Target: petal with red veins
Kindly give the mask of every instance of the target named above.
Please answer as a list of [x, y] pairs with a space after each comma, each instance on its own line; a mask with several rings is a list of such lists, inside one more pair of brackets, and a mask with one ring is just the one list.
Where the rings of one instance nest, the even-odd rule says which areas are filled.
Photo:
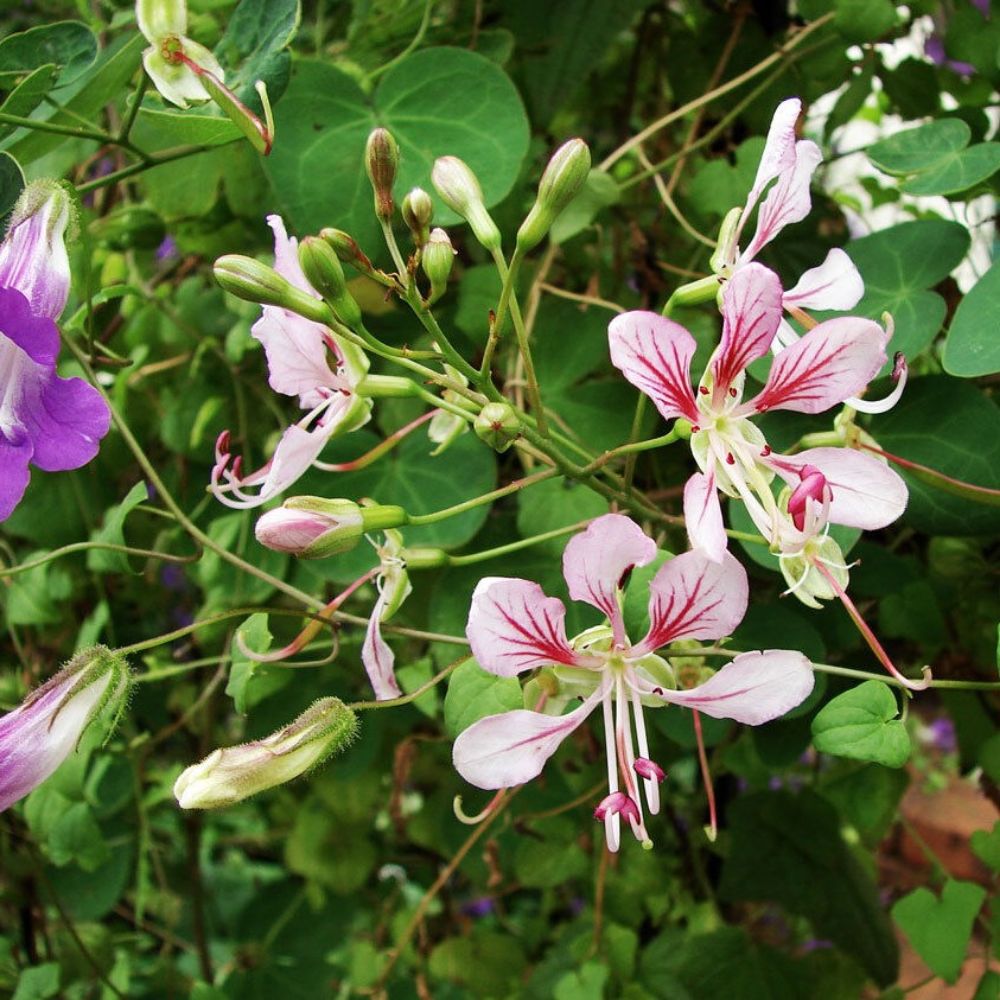
[[702, 684], [690, 689], [656, 691], [665, 701], [693, 709], [715, 718], [730, 719], [749, 725], [759, 725], [780, 717], [805, 700], [814, 688], [814, 674], [809, 660], [799, 652], [787, 650], [768, 650], [742, 653]]
[[635, 387], [650, 397], [663, 417], [668, 420], [681, 417], [697, 423], [699, 416], [690, 377], [690, 364], [696, 349], [695, 339], [684, 327], [656, 313], [645, 311], [631, 311], [617, 316], [609, 326], [611, 361]]
[[843, 311], [853, 308], [864, 294], [864, 283], [853, 261], [843, 250], [834, 247], [828, 254], [822, 264], [803, 273], [796, 285], [783, 295], [784, 308]]
[[741, 256], [741, 261], [749, 261], [787, 225], [801, 221], [808, 215], [811, 207], [810, 184], [812, 175], [822, 159], [821, 151], [816, 144], [808, 140], [801, 140], [795, 144], [795, 162], [793, 167], [783, 172], [769, 192], [760, 207], [754, 237]]
[[745, 569], [730, 553], [724, 553], [721, 561], [715, 562], [701, 551], [689, 551], [673, 558], [661, 567], [651, 582], [649, 607], [650, 629], [644, 638], [633, 650], [631, 656], [641, 656], [677, 639], [717, 639], [731, 633], [743, 618], [748, 603], [748, 583]]
[[827, 481], [832, 496], [828, 517], [831, 522], [865, 530], [877, 530], [895, 521], [905, 510], [908, 498], [907, 485], [896, 472], [874, 457], [849, 448], [821, 447], [802, 451], [793, 456], [773, 455], [761, 460], [772, 468], [787, 482], [794, 486], [799, 482], [801, 468], [808, 465], [818, 468]]
[[723, 522], [721, 506], [715, 483], [713, 466], [709, 466], [708, 474], [694, 473], [685, 484], [683, 499], [684, 518], [692, 548], [703, 552], [714, 562], [721, 562], [728, 545]]
[[570, 647], [565, 632], [565, 607], [560, 599], [547, 597], [538, 584], [523, 579], [486, 577], [480, 581], [473, 595], [466, 633], [474, 656], [481, 667], [499, 676], [513, 676], [525, 670], [556, 663], [576, 665], [582, 660]]
[[598, 690], [573, 711], [561, 716], [552, 716], [527, 710], [516, 710], [480, 719], [460, 734], [453, 746], [453, 763], [460, 775], [473, 786], [488, 790], [511, 787], [522, 784], [536, 777], [564, 739], [588, 717], [602, 695], [602, 688]]
[[885, 346], [888, 338], [885, 330], [872, 320], [849, 316], [828, 320], [810, 330], [793, 344], [778, 353], [774, 359], [766, 384], [760, 394], [739, 409], [749, 413], [775, 409], [784, 409], [813, 414], [821, 412], [859, 393], [864, 389], [886, 361]]
[[575, 600], [585, 601], [604, 613], [612, 623], [618, 641], [624, 641], [624, 629], [617, 597], [617, 591], [625, 575], [635, 566], [646, 566], [656, 557], [656, 545], [633, 520], [623, 515], [607, 514], [592, 521], [586, 530], [574, 536], [564, 549], [563, 570], [570, 596]]
[[779, 278], [774, 272], [760, 264], [752, 263], [737, 270], [724, 287], [722, 304], [723, 330], [720, 344], [712, 363], [716, 392], [724, 393], [750, 363], [766, 354], [776, 334], [782, 315], [782, 291]]

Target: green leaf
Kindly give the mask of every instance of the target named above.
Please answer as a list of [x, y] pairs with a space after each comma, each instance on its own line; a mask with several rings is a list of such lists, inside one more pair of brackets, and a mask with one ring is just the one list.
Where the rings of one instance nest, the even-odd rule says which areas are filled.
[[607, 967], [595, 961], [587, 961], [577, 970], [565, 973], [556, 984], [554, 994], [555, 1000], [603, 1000], [605, 987], [609, 974]]
[[955, 982], [959, 976], [970, 941], [974, 922], [987, 894], [985, 889], [973, 883], [948, 879], [938, 900], [927, 888], [921, 887], [899, 900], [892, 908], [892, 916], [906, 935], [914, 949], [934, 973], [949, 982]]
[[71, 82], [81, 75], [96, 59], [98, 48], [94, 34], [85, 24], [74, 21], [62, 21], [35, 27], [22, 32], [8, 35], [0, 43], [0, 84], [8, 85], [15, 78], [47, 65], [61, 66], [60, 85]]
[[1000, 167], [1000, 142], [985, 142], [970, 147], [943, 160], [929, 169], [906, 181], [900, 189], [907, 193], [920, 196], [939, 195], [950, 195], [965, 191], [989, 179]]
[[20, 972], [12, 1000], [46, 1000], [57, 996], [60, 991], [60, 967], [58, 963], [52, 962], [46, 962], [39, 965], [27, 967]]
[[[145, 481], [138, 481], [121, 502], [106, 513], [102, 527], [93, 533], [92, 540], [109, 544], [126, 545], [123, 532], [124, 522], [129, 513], [148, 498], [148, 491]], [[128, 556], [124, 553], [94, 549], [87, 552], [87, 568], [95, 572], [117, 572], [126, 573], [133, 572]]]
[[271, 649], [272, 637], [268, 627], [268, 616], [263, 613], [255, 613], [248, 618], [238, 627], [231, 646], [231, 665], [225, 693], [232, 698], [237, 711], [244, 714], [275, 692], [286, 686], [292, 680], [292, 672], [286, 667], [260, 662], [252, 659], [243, 652], [243, 646], [257, 653], [266, 653]]
[[[979, 486], [994, 487], [1000, 480], [1000, 409], [970, 383], [940, 375], [911, 379], [899, 404], [886, 414], [877, 418], [873, 431], [881, 448], [887, 452], [926, 466], [947, 476]], [[928, 534], [967, 535], [990, 533], [1000, 529], [1000, 510], [936, 489], [902, 467], [895, 466], [908, 484], [910, 498], [903, 519], [908, 525]]]
[[[38, 625], [62, 621], [64, 610], [64, 603], [72, 591], [72, 581], [66, 569], [50, 561], [19, 574], [12, 579], [9, 587], [5, 589], [4, 604], [8, 623], [14, 625]], [[36, 550], [25, 556], [24, 561], [31, 562], [46, 554], [46, 550]]]
[[910, 757], [910, 740], [903, 722], [895, 719], [899, 712], [895, 697], [887, 685], [880, 681], [870, 680], [836, 697], [821, 709], [812, 722], [813, 745], [817, 751], [854, 759], [879, 763], [889, 767], [902, 767]]
[[904, 176], [926, 170], [964, 150], [970, 141], [971, 131], [967, 123], [958, 118], [943, 118], [915, 128], [899, 132], [869, 146], [866, 153], [874, 165], [884, 172], [899, 176]]
[[[210, 147], [225, 144], [240, 138], [242, 133], [234, 123], [210, 105], [184, 112], [146, 108], [140, 109], [132, 137], [144, 149], [153, 152], [174, 146], [195, 145]], [[176, 164], [168, 164], [163, 168], [179, 173], [187, 173], [187, 166], [180, 170]]]
[[563, 243], [590, 225], [598, 214], [605, 208], [618, 202], [622, 196], [618, 185], [610, 175], [594, 168], [590, 173], [583, 188], [564, 210], [557, 217], [550, 230], [550, 239], [553, 244]]
[[[479, 177], [487, 206], [495, 204], [511, 190], [527, 150], [528, 125], [518, 93], [505, 73], [490, 60], [462, 48], [433, 47], [411, 54], [384, 74], [370, 100], [353, 79], [328, 64], [307, 60], [296, 62], [284, 101], [276, 145], [265, 166], [291, 227], [307, 233], [327, 224], [349, 231], [372, 255], [381, 236], [373, 213], [372, 192], [362, 166], [366, 138], [376, 123], [391, 130], [400, 147], [400, 165], [395, 187], [399, 193], [418, 185], [433, 192], [429, 173], [436, 157], [447, 154], [461, 157]], [[458, 221], [454, 213], [437, 203], [434, 222], [446, 224]], [[317, 176], [332, 178], [332, 183], [316, 184]]]
[[0, 222], [4, 219], [13, 209], [25, 185], [25, 178], [18, 162], [8, 153], [0, 152]]
[[890, 31], [897, 23], [897, 14], [895, 6], [890, 0], [836, 0], [836, 10], [834, 20], [834, 26], [849, 42], [860, 43], [875, 41]]
[[469, 659], [455, 670], [450, 677], [444, 703], [444, 719], [447, 730], [454, 738], [475, 722], [484, 717], [524, 707], [520, 683], [516, 678], [501, 678], [487, 672], [481, 668], [475, 660]]
[[[79, 125], [80, 120], [93, 120], [104, 105], [118, 98], [139, 66], [143, 49], [146, 45], [145, 39], [138, 32], [123, 34], [99, 54], [96, 64], [69, 88], [74, 91], [73, 96], [66, 100], [62, 107], [44, 120], [68, 126]], [[71, 138], [68, 136], [31, 130], [7, 148], [21, 163], [32, 163]]]
[[982, 830], [976, 830], [969, 840], [973, 851], [982, 862], [995, 872], [1000, 872], [1000, 821], [998, 821], [990, 831]]
[[522, 947], [517, 938], [508, 933], [477, 928], [470, 937], [448, 937], [434, 948], [427, 963], [432, 977], [466, 987], [470, 990], [458, 996], [501, 997], [516, 995], [516, 984], [526, 963]]
[[[607, 512], [607, 502], [588, 488], [580, 484], [561, 479], [553, 479], [529, 487], [518, 494], [518, 530], [522, 537], [539, 534], [599, 516]], [[564, 535], [541, 544], [539, 548], [558, 554], [562, 552], [570, 536]]]
[[275, 104], [286, 90], [290, 73], [291, 57], [287, 47], [296, 34], [301, 13], [299, 0], [242, 0], [228, 20], [225, 32], [215, 51], [226, 71], [225, 83], [241, 101], [256, 110], [260, 110], [260, 102], [254, 86], [257, 80], [264, 80], [270, 101]]
[[907, 770], [890, 768], [875, 764], [856, 765], [845, 762], [824, 776], [819, 792], [835, 805], [840, 814], [860, 835], [864, 843], [873, 849], [877, 847], [896, 819], [896, 811], [910, 781]]
[[556, 817], [534, 823], [531, 828], [532, 836], [521, 839], [514, 856], [514, 871], [519, 884], [533, 888], [555, 888], [587, 874], [590, 866], [587, 856], [575, 841], [576, 823], [563, 817]]
[[756, 793], [737, 799], [730, 808], [731, 849], [722, 872], [720, 895], [730, 901], [771, 900], [809, 919], [817, 936], [829, 939], [860, 963], [880, 986], [887, 986], [897, 980], [898, 948], [890, 925], [881, 909], [876, 884], [840, 837], [838, 816], [831, 805], [810, 791], [793, 794], [780, 791]]
[[958, 306], [946, 340], [943, 358], [943, 366], [950, 374], [967, 378], [993, 374], [1000, 371], [1000, 338], [996, 335], [1000, 326], [1000, 260], [997, 260], [964, 297]]
[[[26, 117], [39, 105], [44, 97], [52, 89], [58, 68], [52, 64], [45, 64], [32, 71], [13, 88], [0, 106], [0, 113], [16, 116]], [[0, 123], [0, 138], [5, 138], [18, 127]]]
[[941, 328], [946, 312], [945, 302], [937, 293], [926, 290], [948, 276], [964, 257], [969, 247], [969, 231], [957, 223], [932, 218], [903, 223], [862, 238], [847, 245], [845, 249], [860, 270], [865, 283], [865, 295], [853, 312], [881, 321], [882, 312], [888, 311], [893, 317], [895, 331], [889, 346], [890, 360], [883, 369], [883, 374], [889, 371], [892, 352], [901, 351], [911, 360], [928, 346]]
[[983, 975], [978, 984], [972, 1000], [998, 1000], [1000, 997], [1000, 974], [992, 969], [986, 971]]

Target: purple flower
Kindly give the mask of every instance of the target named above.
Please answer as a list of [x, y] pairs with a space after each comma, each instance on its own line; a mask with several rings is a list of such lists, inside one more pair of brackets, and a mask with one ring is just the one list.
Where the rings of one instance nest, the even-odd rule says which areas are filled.
[[55, 372], [60, 338], [55, 322], [67, 302], [70, 277], [64, 235], [69, 219], [69, 201], [62, 189], [46, 180], [29, 185], [17, 202], [7, 234], [0, 247], [0, 315], [4, 319], [0, 331], [0, 522], [8, 517], [22, 497], [29, 481], [29, 462], [44, 471], [62, 471], [81, 467], [94, 457], [110, 423], [109, 410], [98, 392], [80, 378], [62, 379]]
[[25, 796], [50, 776], [75, 748], [86, 728], [106, 706], [121, 707], [128, 682], [128, 671], [123, 659], [104, 647], [97, 646], [80, 653], [61, 671], [29, 695], [21, 705], [0, 719], [0, 812]]

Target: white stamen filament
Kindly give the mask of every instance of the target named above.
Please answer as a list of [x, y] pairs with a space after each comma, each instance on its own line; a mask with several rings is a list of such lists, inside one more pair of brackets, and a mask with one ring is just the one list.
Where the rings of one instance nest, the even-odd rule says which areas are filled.
[[[632, 687], [631, 694], [635, 724], [636, 736], [640, 754], [643, 758], [650, 759], [641, 701], [636, 690]], [[659, 782], [654, 778], [644, 778], [643, 782], [648, 808], [652, 815], [658, 814], [660, 805], [659, 796]]]
[[[618, 791], [618, 770], [611, 702], [610, 686], [605, 692], [602, 699], [603, 718], [605, 734], [609, 795]], [[608, 810], [604, 818], [606, 841], [608, 850], [614, 853], [618, 851], [620, 844], [620, 817], [618, 813]]]

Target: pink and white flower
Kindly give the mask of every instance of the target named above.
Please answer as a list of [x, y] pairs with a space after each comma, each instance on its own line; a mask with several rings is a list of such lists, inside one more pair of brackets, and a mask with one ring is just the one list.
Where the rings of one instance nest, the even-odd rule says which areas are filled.
[[617, 316], [608, 327], [612, 361], [631, 383], [651, 398], [665, 420], [681, 418], [692, 424], [691, 447], [700, 472], [695, 473], [685, 489], [685, 512], [694, 544], [717, 560], [725, 550], [726, 540], [717, 490], [742, 499], [756, 526], [771, 543], [779, 542], [784, 515], [769, 488], [775, 473], [794, 487], [799, 484], [801, 469], [812, 466], [823, 474], [831, 492], [828, 513], [831, 522], [871, 530], [893, 522], [905, 508], [907, 493], [903, 480], [882, 462], [854, 450], [816, 447], [791, 456], [774, 454], [751, 418], [772, 409], [817, 414], [860, 394], [886, 361], [885, 349], [890, 333], [869, 319], [842, 316], [819, 324], [775, 355], [764, 389], [748, 400], [742, 400], [747, 365], [768, 353], [782, 315], [782, 291], [776, 274], [759, 264], [750, 262], [735, 272], [722, 291], [723, 334], [695, 392], [690, 380], [690, 364], [696, 348], [694, 337], [678, 323], [652, 312], [634, 311]]
[[[255, 508], [292, 486], [312, 465], [323, 466], [318, 457], [331, 437], [361, 427], [370, 417], [371, 400], [357, 396], [355, 388], [368, 371], [369, 361], [362, 351], [336, 337], [328, 328], [281, 307], [266, 305], [251, 332], [264, 348], [269, 368], [269, 385], [277, 392], [299, 398], [300, 405], [308, 414], [285, 430], [270, 461], [254, 472], [243, 476], [240, 458], [231, 459], [229, 431], [222, 432], [216, 443], [216, 462], [212, 475], [212, 490], [217, 499], [231, 508]], [[275, 236], [275, 271], [299, 290], [319, 299], [319, 294], [308, 284], [297, 258], [297, 239], [288, 236], [282, 219], [274, 214], [267, 218]]]
[[473, 655], [484, 670], [506, 678], [532, 669], [552, 667], [561, 692], [545, 706], [556, 713], [578, 697], [582, 703], [564, 715], [520, 709], [482, 718], [459, 735], [452, 755], [457, 770], [470, 783], [484, 789], [510, 788], [536, 777], [564, 739], [600, 706], [604, 720], [609, 791], [594, 815], [603, 820], [609, 850], [618, 850], [622, 816], [640, 841], [649, 844], [638, 787], [641, 782], [647, 807], [652, 815], [659, 811], [659, 784], [665, 773], [651, 758], [642, 710], [675, 703], [712, 716], [758, 725], [779, 717], [804, 700], [813, 688], [813, 671], [802, 653], [783, 650], [742, 653], [698, 686], [680, 689], [671, 661], [656, 651], [679, 640], [716, 640], [730, 633], [742, 619], [747, 606], [748, 586], [745, 569], [727, 552], [716, 562], [695, 549], [666, 561], [650, 582], [649, 630], [637, 643], [628, 639], [621, 607], [623, 585], [632, 569], [650, 564], [657, 554], [655, 543], [628, 517], [608, 513], [568, 542], [562, 565], [571, 598], [591, 604], [605, 615], [609, 625], [588, 630], [570, 641], [565, 634], [565, 607], [559, 599], [547, 597], [537, 584], [518, 578], [484, 578], [474, 592], [467, 628]]
[[[811, 208], [810, 182], [823, 156], [813, 141], [796, 139], [796, 125], [801, 113], [801, 100], [792, 98], [781, 103], [774, 113], [756, 175], [744, 206], [733, 210], [724, 224], [718, 247], [711, 261], [712, 270], [723, 280], [729, 279], [751, 262], [787, 225], [805, 220]], [[804, 273], [796, 285], [782, 296], [784, 308], [792, 311], [810, 309], [843, 311], [854, 307], [864, 294], [864, 284], [855, 265], [843, 250], [836, 248], [830, 251], [822, 264]], [[745, 249], [740, 249], [740, 238], [756, 207], [758, 212], [755, 231]], [[781, 341], [794, 339], [795, 335], [790, 326], [783, 324]]]

